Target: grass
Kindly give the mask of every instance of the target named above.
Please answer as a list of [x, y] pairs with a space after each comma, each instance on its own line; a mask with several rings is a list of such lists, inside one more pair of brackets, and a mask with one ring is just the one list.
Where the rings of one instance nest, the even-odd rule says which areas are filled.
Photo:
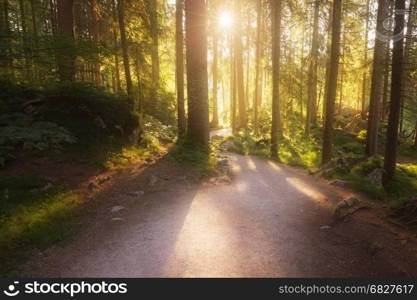
[[[16, 266], [21, 260], [26, 259], [30, 249], [37, 248], [42, 248], [67, 238], [76, 230], [74, 226], [69, 225], [70, 220], [75, 216], [79, 214], [82, 202], [76, 195], [62, 187], [57, 185], [50, 186], [47, 180], [34, 175], [26, 175], [18, 177], [0, 177], [0, 255], [3, 259], [0, 263], [1, 269], [0, 274], [4, 276], [13, 275], [16, 270]], [[41, 190], [47, 186], [51, 187], [46, 190]]]
[[127, 168], [133, 164], [137, 164], [141, 163], [147, 159], [159, 154], [165, 151], [165, 147], [161, 145], [158, 139], [150, 135], [145, 135], [143, 138], [140, 146], [128, 146], [124, 147], [117, 151], [111, 151], [106, 153], [105, 157], [102, 158], [96, 163], [108, 170], [117, 170]]
[[216, 172], [217, 168], [217, 159], [216, 155], [218, 147], [220, 144], [219, 140], [214, 140], [216, 141], [212, 141], [209, 147], [203, 147], [184, 143], [175, 145], [169, 153], [169, 158], [177, 163], [184, 164], [201, 172], [203, 176], [209, 176]]
[[[358, 164], [352, 170], [347, 171], [343, 168], [333, 173], [334, 179], [341, 179], [349, 182], [357, 189], [377, 199], [390, 199], [394, 201], [403, 201], [417, 196], [417, 164], [411, 163], [403, 164], [399, 164], [394, 180], [386, 191], [382, 186], [378, 186], [371, 183], [368, 176], [372, 171], [378, 168], [382, 168], [382, 157], [376, 157]], [[315, 128], [310, 136], [306, 137], [301, 130], [293, 132], [292, 137], [286, 136], [280, 139], [279, 150], [279, 158], [281, 162], [288, 165], [301, 167], [313, 173], [320, 168], [321, 158], [321, 143], [320, 139], [322, 134], [321, 129]], [[366, 131], [361, 131], [358, 135], [339, 130], [335, 130], [334, 135], [334, 143], [333, 156], [337, 159], [342, 157], [344, 161], [352, 162], [365, 156], [364, 150], [365, 146]], [[234, 143], [230, 150], [243, 155], [254, 155], [268, 157], [270, 156], [269, 143], [268, 139], [264, 137], [257, 137], [248, 131], [240, 131], [227, 139]], [[412, 162], [417, 160], [417, 152], [413, 145], [403, 143], [400, 147], [399, 151], [401, 156]]]

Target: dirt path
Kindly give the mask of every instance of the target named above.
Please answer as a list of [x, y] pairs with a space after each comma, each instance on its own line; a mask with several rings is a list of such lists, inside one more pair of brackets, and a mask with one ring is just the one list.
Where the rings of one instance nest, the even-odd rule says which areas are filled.
[[[332, 208], [338, 200], [349, 195], [345, 192], [295, 170], [264, 159], [229, 154], [234, 174], [232, 184], [206, 185], [197, 184], [190, 173], [179, 166], [164, 160], [138, 173], [133, 173], [123, 180], [123, 185], [115, 185], [99, 196], [97, 209], [82, 221], [84, 229], [71, 241], [51, 248], [42, 253], [28, 265], [24, 274], [29, 276], [97, 277], [182, 277], [323, 276], [417, 276], [416, 240], [411, 234], [380, 221], [373, 210], [363, 210], [337, 224], [333, 224]], [[143, 190], [146, 194], [133, 196], [126, 192]], [[116, 206], [124, 206], [119, 212], [110, 212]]]

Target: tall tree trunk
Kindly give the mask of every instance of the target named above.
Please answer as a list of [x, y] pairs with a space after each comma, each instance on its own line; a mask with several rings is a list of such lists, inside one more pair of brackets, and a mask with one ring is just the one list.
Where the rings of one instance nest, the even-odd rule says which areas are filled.
[[133, 101], [133, 89], [131, 75], [129, 60], [128, 48], [126, 36], [125, 19], [125, 0], [118, 0], [117, 3], [118, 14], [120, 34], [121, 43], [123, 58], [123, 62], [125, 71], [125, 75], [126, 83], [127, 93], [131, 101]]
[[[390, 111], [387, 132], [384, 166], [383, 181], [384, 186], [387, 187], [393, 178], [395, 173], [397, 158], [397, 153], [398, 135], [401, 101], [402, 77], [404, 41], [404, 36], [394, 41], [392, 63], [391, 96]], [[404, 28], [404, 16], [403, 12], [405, 8], [405, 0], [395, 0], [395, 23], [394, 36], [400, 35]]]
[[73, 52], [75, 35], [74, 30], [74, 0], [57, 0], [58, 24], [58, 43], [59, 49], [57, 49], [57, 54], [59, 77], [61, 81], [73, 81], [75, 74], [75, 57]]
[[[383, 88], [384, 65], [385, 51], [385, 42], [379, 38], [375, 39], [373, 69], [372, 76], [368, 123], [367, 132], [366, 152], [368, 156], [376, 155], [378, 148], [378, 139], [380, 115], [380, 111]], [[389, 0], [379, 0], [376, 31], [386, 37], [386, 31], [383, 22], [388, 17]]]
[[367, 110], [366, 105], [367, 80], [368, 68], [368, 51], [369, 29], [369, 12], [370, 0], [367, 0], [366, 5], [366, 11], [365, 32], [365, 40], [364, 49], [365, 47], [364, 56], [364, 60], [363, 64], [364, 72], [363, 70], [362, 88], [362, 92], [361, 111], [361, 116], [364, 121], [366, 118], [366, 114]]
[[273, 71], [272, 80], [272, 115], [271, 138], [271, 157], [274, 158], [279, 159], [278, 146], [279, 140], [282, 135], [281, 113], [280, 100], [280, 91], [279, 87], [280, 81], [280, 64], [281, 42], [281, 20], [282, 0], [271, 0], [271, 7], [272, 11], [271, 13], [272, 21], [271, 19], [272, 29], [272, 73]]
[[263, 29], [263, 0], [257, 0], [257, 25], [256, 48], [256, 58], [255, 85], [255, 90], [253, 106], [254, 114], [254, 130], [257, 135], [258, 131], [258, 122], [259, 106], [261, 105], [262, 91], [262, 64], [263, 48], [262, 41], [263, 35], [262, 37]]
[[331, 60], [331, 48], [332, 34], [333, 12], [333, 7], [332, 3], [329, 3], [329, 16], [327, 32], [328, 36], [327, 35], [326, 48], [326, 60], [325, 81], [324, 87], [323, 106], [323, 121], [324, 121], [327, 109], [326, 107], [327, 101], [328, 95], [327, 97], [328, 92], [327, 85], [330, 79], [329, 76], [330, 76]]
[[385, 47], [384, 68], [384, 81], [383, 92], [382, 101], [381, 118], [381, 122], [385, 122], [387, 116], [388, 98], [389, 81], [390, 67], [390, 39], [388, 39], [385, 43]]
[[208, 84], [207, 61], [207, 10], [205, 1], [185, 0], [186, 29], [186, 57], [187, 79], [188, 105], [188, 119], [187, 142], [191, 144], [207, 147], [209, 140], [209, 121], [208, 98]]
[[[242, 34], [239, 26], [235, 26], [234, 33], [234, 42], [236, 62], [236, 76], [237, 94], [238, 98], [237, 100], [239, 116], [239, 120], [238, 129], [242, 129], [247, 127], [247, 115], [245, 101], [244, 73], [243, 66], [243, 55]], [[235, 0], [235, 12], [237, 16], [237, 22], [240, 23], [242, 22], [241, 13], [241, 0]]]
[[414, 1], [410, 1], [409, 8], [407, 25], [406, 29], [407, 29], [404, 46], [403, 72], [402, 77], [402, 85], [401, 102], [400, 125], [400, 134], [404, 134], [404, 115], [406, 103], [409, 97], [409, 91], [410, 85], [409, 87], [410, 73], [413, 71], [410, 71], [410, 54], [413, 38], [413, 9], [415, 5]]
[[417, 147], [417, 122], [416, 120], [415, 130], [414, 145], [414, 147]]
[[323, 138], [322, 163], [324, 164], [330, 161], [332, 157], [332, 142], [336, 95], [338, 71], [339, 67], [340, 47], [341, 22], [342, 8], [342, 0], [334, 0], [333, 5], [332, 30], [331, 58], [330, 63], [329, 77], [326, 86], [327, 92], [325, 121]]
[[115, 53], [114, 56], [114, 66], [115, 84], [116, 82], [115, 87], [114, 89], [116, 93], [117, 92], [121, 91], [120, 66], [119, 68], [119, 56], [117, 51], [118, 45], [118, 36], [117, 32], [118, 16], [115, 0], [112, 0], [112, 12], [113, 22], [112, 26], [113, 36], [113, 45]]
[[[96, 44], [97, 47], [100, 40], [100, 8], [98, 4], [97, 0], [90, 0], [91, 18], [91, 35], [93, 40]], [[101, 81], [100, 70], [100, 55], [97, 51], [97, 53], [94, 58], [93, 69], [94, 82], [98, 85], [99, 85]]]
[[313, 34], [311, 47], [310, 58], [309, 72], [308, 85], [308, 98], [307, 111], [305, 133], [306, 135], [310, 135], [311, 123], [316, 123], [317, 119], [317, 71], [318, 49], [318, 36], [319, 14], [320, 2], [317, 0], [314, 3], [314, 13]]
[[31, 78], [32, 76], [32, 71], [30, 54], [30, 50], [28, 36], [26, 20], [25, 8], [23, 0], [19, 0], [19, 6], [21, 21], [22, 34], [23, 50], [24, 54], [25, 68], [26, 78]]
[[230, 46], [231, 51], [230, 60], [230, 118], [233, 134], [236, 130], [237, 125], [236, 118], [236, 105], [237, 99], [236, 84], [236, 67], [235, 50], [233, 46], [235, 44], [233, 43], [234, 37], [232, 37], [230, 42], [231, 48]]
[[213, 84], [213, 96], [212, 101], [213, 109], [212, 114], [213, 112], [212, 121], [212, 125], [214, 128], [218, 127], [219, 123], [218, 110], [218, 40], [216, 31], [213, 37], [213, 62], [212, 66]]
[[178, 126], [178, 133], [179, 139], [185, 138], [186, 128], [185, 103], [184, 88], [184, 22], [184, 0], [177, 0], [176, 3], [176, 77], [177, 99]]
[[152, 76], [153, 92], [155, 93], [159, 87], [160, 81], [160, 73], [159, 50], [159, 33], [158, 10], [158, 0], [148, 0], [150, 7], [150, 18], [151, 36], [152, 40], [151, 47], [152, 71]]

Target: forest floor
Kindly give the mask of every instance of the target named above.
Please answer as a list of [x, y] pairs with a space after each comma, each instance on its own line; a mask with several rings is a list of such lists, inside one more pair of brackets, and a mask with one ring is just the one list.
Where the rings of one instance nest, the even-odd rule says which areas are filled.
[[[300, 170], [261, 158], [228, 153], [232, 173], [230, 181], [223, 178], [202, 180], [198, 171], [163, 157], [147, 166], [132, 167], [119, 172], [94, 175], [87, 171], [71, 174], [71, 168], [54, 171], [68, 178], [80, 177], [74, 183], [89, 200], [88, 211], [75, 221], [81, 228], [72, 238], [41, 251], [33, 252], [33, 256], [20, 272], [19, 276], [72, 277], [308, 277], [417, 277], [417, 240], [415, 234], [386, 221], [384, 210], [376, 203], [347, 189], [333, 186], [326, 181], [306, 174]], [[343, 218], [335, 218], [334, 209], [342, 200], [353, 196], [360, 200], [361, 207]], [[102, 183], [91, 188], [91, 178]]]

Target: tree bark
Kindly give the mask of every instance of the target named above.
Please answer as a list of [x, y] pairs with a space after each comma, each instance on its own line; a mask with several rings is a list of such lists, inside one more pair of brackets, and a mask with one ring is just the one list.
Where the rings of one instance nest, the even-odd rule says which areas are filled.
[[74, 30], [74, 0], [57, 0], [58, 24], [58, 33], [59, 49], [57, 49], [57, 59], [58, 63], [59, 77], [61, 81], [73, 81], [75, 74], [75, 57], [73, 53], [75, 35]]
[[[96, 48], [97, 47], [100, 41], [100, 8], [98, 4], [97, 0], [90, 0], [91, 18], [91, 35], [93, 40], [96, 44]], [[100, 55], [97, 51], [97, 53], [94, 58], [93, 67], [93, 72], [94, 82], [98, 85], [99, 85], [101, 81], [100, 68]]]
[[[234, 41], [236, 64], [236, 74], [237, 96], [238, 96], [237, 100], [239, 116], [239, 120], [238, 129], [242, 129], [247, 127], [247, 115], [245, 101], [244, 73], [243, 66], [243, 56], [242, 33], [239, 26], [235, 26], [234, 31]], [[235, 11], [237, 18], [237, 22], [240, 23], [242, 22], [241, 15], [241, 0], [235, 0]]]
[[311, 47], [310, 58], [309, 72], [308, 85], [308, 98], [307, 111], [305, 132], [306, 136], [310, 134], [311, 127], [311, 123], [316, 123], [317, 119], [317, 71], [318, 49], [318, 36], [319, 14], [320, 2], [317, 0], [314, 3], [314, 13], [313, 34]]
[[[375, 38], [374, 55], [371, 88], [367, 133], [366, 153], [369, 156], [375, 155], [378, 150], [378, 139], [380, 115], [380, 111], [383, 88], [384, 65], [385, 51], [385, 43], [382, 39]], [[388, 15], [389, 0], [379, 0], [378, 9], [376, 30], [377, 32], [386, 36], [386, 31], [383, 24]]]
[[270, 154], [272, 158], [279, 159], [278, 148], [279, 139], [282, 135], [281, 113], [280, 100], [280, 66], [281, 40], [281, 20], [282, 0], [271, 0], [271, 7], [272, 11], [271, 13], [272, 21], [271, 19], [272, 29], [272, 73], [273, 71], [272, 80], [272, 115], [271, 138], [271, 152]]
[[[383, 180], [383, 185], [387, 188], [389, 184], [392, 180], [396, 169], [397, 155], [398, 134], [401, 102], [401, 97], [403, 64], [404, 36], [394, 41], [392, 62], [391, 95], [390, 111], [387, 132], [385, 154]], [[405, 8], [405, 0], [395, 0], [395, 23], [394, 36], [400, 35], [404, 28], [404, 15], [402, 12]]]
[[324, 164], [330, 161], [332, 157], [332, 142], [334, 118], [336, 94], [340, 52], [341, 17], [342, 13], [342, 0], [334, 0], [333, 5], [332, 30], [331, 58], [330, 63], [329, 76], [326, 89], [327, 87], [326, 111], [324, 128], [322, 156], [322, 163]]
[[212, 121], [212, 127], [217, 128], [219, 124], [218, 109], [218, 43], [217, 32], [215, 32], [213, 36], [213, 62], [212, 66], [213, 84], [213, 96], [212, 101], [213, 109], [212, 114], [213, 112]]
[[187, 132], [187, 142], [194, 145], [208, 147], [209, 139], [209, 122], [208, 99], [208, 84], [207, 61], [207, 10], [205, 0], [185, 0], [186, 29], [186, 57], [187, 79], [188, 105], [189, 114]]
[[262, 101], [262, 74], [263, 76], [262, 67], [263, 47], [262, 42], [263, 34], [262, 36], [263, 30], [263, 0], [257, 0], [257, 25], [256, 48], [256, 58], [255, 85], [255, 90], [253, 106], [254, 114], [254, 130], [256, 135], [258, 132], [258, 121], [259, 107]]
[[184, 22], [184, 0], [177, 0], [176, 3], [176, 77], [177, 99], [177, 106], [178, 135], [179, 139], [183, 139], [185, 137], [186, 129], [185, 102], [184, 89]]
[[117, 3], [118, 14], [120, 34], [122, 51], [123, 57], [123, 62], [125, 71], [126, 87], [128, 96], [132, 102], [133, 100], [133, 89], [130, 69], [128, 49], [127, 41], [126, 37], [125, 18], [125, 0], [118, 0]]
[[160, 81], [160, 73], [159, 50], [159, 33], [158, 10], [158, 0], [148, 0], [150, 7], [150, 26], [152, 42], [151, 45], [152, 72], [152, 78], [153, 90], [154, 94], [159, 87]]
[[363, 120], [365, 120], [367, 111], [366, 104], [367, 79], [368, 71], [368, 51], [369, 29], [369, 12], [370, 0], [367, 0], [366, 5], [366, 11], [365, 32], [365, 40], [364, 49], [365, 47], [364, 55], [364, 59], [363, 66], [364, 70], [363, 72], [362, 87], [361, 116]]
[[113, 22], [112, 26], [113, 36], [113, 45], [115, 53], [114, 56], [114, 70], [115, 82], [114, 91], [117, 92], [121, 91], [121, 83], [120, 74], [119, 59], [118, 50], [117, 52], [118, 44], [117, 26], [118, 22], [118, 15], [115, 0], [112, 0], [112, 12]]

